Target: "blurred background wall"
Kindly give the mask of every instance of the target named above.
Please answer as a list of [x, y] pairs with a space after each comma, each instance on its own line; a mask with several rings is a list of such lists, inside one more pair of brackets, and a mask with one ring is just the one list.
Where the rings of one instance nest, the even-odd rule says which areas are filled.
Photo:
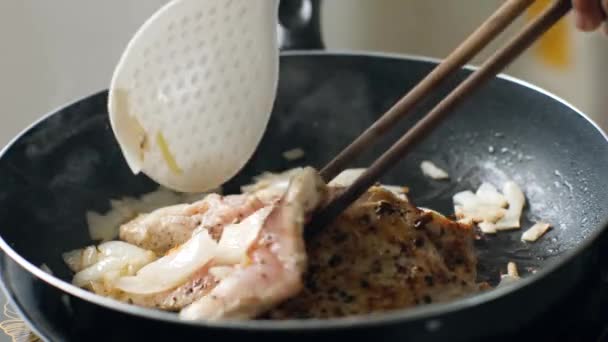
[[[22, 129], [45, 113], [59, 106], [107, 87], [113, 68], [130, 37], [140, 24], [167, 0], [56, 0], [48, 1], [32, 0], [1, 0], [0, 8], [0, 145], [4, 144]], [[323, 25], [324, 37], [329, 48], [345, 50], [369, 50], [443, 57], [503, 1], [496, 0], [325, 0], [323, 7]], [[608, 68], [603, 68], [603, 62], [608, 60], [608, 40], [597, 34], [584, 34], [576, 32], [569, 18], [547, 38], [509, 69], [508, 73], [536, 84], [561, 96], [591, 116], [604, 127], [608, 129], [608, 100], [604, 95], [608, 78]], [[538, 0], [541, 6], [549, 0]]]

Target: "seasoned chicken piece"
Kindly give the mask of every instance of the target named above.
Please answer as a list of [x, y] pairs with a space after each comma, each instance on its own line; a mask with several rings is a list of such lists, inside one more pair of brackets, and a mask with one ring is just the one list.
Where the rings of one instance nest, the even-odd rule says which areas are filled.
[[[151, 274], [144, 271], [148, 267], [157, 267], [151, 262], [138, 273], [114, 282], [114, 286], [92, 287], [93, 292], [138, 305], [172, 311], [184, 309], [180, 315], [185, 319], [196, 320], [209, 319], [253, 318], [302, 290], [302, 276], [306, 267], [306, 256], [302, 231], [306, 217], [325, 201], [327, 187], [314, 169], [306, 168], [293, 175], [284, 192], [273, 199], [268, 197], [265, 205], [257, 200], [255, 194], [221, 197], [215, 195], [195, 204], [161, 209], [147, 216], [149, 221], [145, 225], [141, 221], [125, 225], [143, 231], [149, 235], [144, 242], [152, 240], [151, 235], [163, 233], [155, 238], [167, 235], [174, 237], [185, 232], [193, 235], [202, 230], [214, 239], [205, 246], [217, 248], [214, 257], [175, 286], [164, 287], [159, 291], [154, 291], [154, 282], [162, 282], [179, 270], [170, 267], [171, 274]], [[182, 266], [167, 260], [177, 253], [189, 256], [199, 254], [200, 250], [183, 251], [184, 246], [192, 242], [193, 238], [184, 238], [184, 243], [174, 247], [175, 239], [168, 239], [163, 248], [176, 247], [155, 263], [183, 268], [193, 261], [179, 258]], [[243, 251], [244, 258], [234, 259], [234, 250], [243, 249], [239, 245], [249, 230], [255, 230], [258, 223], [260, 229]], [[177, 215], [185, 226], [177, 224], [164, 224]], [[73, 264], [81, 263], [83, 252], [71, 258]], [[195, 220], [204, 223], [198, 228], [187, 223]]]
[[305, 279], [305, 287], [302, 292], [263, 316], [274, 319], [303, 318], [325, 318], [384, 311], [410, 307], [415, 305], [449, 300], [476, 291], [476, 258], [473, 248], [474, 233], [471, 227], [453, 222], [436, 213], [422, 211], [388, 191], [374, 186], [337, 219], [331, 226], [321, 229], [307, 240], [307, 250], [309, 266]]
[[235, 195], [222, 197], [216, 194], [210, 194], [200, 201], [190, 204], [178, 205], [159, 209], [148, 214], [144, 214], [120, 227], [120, 239], [140, 247], [162, 255], [171, 249], [186, 242], [191, 236], [193, 231], [200, 226], [210, 230], [211, 235], [218, 239], [222, 226], [247, 216], [264, 206], [262, 202], [253, 195]]
[[314, 169], [306, 168], [292, 178], [286, 193], [269, 215], [256, 241], [249, 250], [247, 261], [238, 265], [207, 295], [181, 311], [180, 317], [189, 320], [247, 319], [255, 317], [296, 294], [303, 288], [302, 277], [306, 269], [307, 261], [303, 233], [304, 225], [308, 216], [321, 204], [325, 201], [327, 187]]

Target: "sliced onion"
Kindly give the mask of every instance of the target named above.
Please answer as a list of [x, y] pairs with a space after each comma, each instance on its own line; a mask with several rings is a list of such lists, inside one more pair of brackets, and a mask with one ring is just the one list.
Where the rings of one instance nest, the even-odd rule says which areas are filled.
[[126, 216], [123, 211], [112, 210], [104, 215], [90, 211], [86, 213], [86, 218], [91, 239], [99, 241], [109, 241], [118, 237], [120, 225], [132, 218], [132, 216]]
[[256, 241], [263, 226], [267, 218], [275, 207], [267, 206], [250, 215], [241, 222], [236, 224], [232, 224], [224, 228], [219, 243], [215, 260], [216, 264], [229, 265], [240, 264], [247, 256], [247, 252], [252, 244]]
[[[138, 270], [156, 259], [155, 253], [121, 241], [113, 241], [105, 243], [96, 248], [100, 251], [97, 254], [98, 261], [75, 274], [73, 283], [78, 286], [84, 286], [92, 282], [103, 280], [109, 272], [118, 272], [122, 275], [134, 274]], [[84, 256], [86, 253], [82, 253]]]
[[424, 175], [433, 179], [440, 180], [447, 179], [449, 178], [449, 174], [444, 170], [435, 165], [433, 162], [429, 161], [423, 161], [420, 165], [420, 167]]
[[478, 226], [483, 234], [493, 234], [497, 233], [496, 227], [494, 223], [484, 221], [478, 224]]
[[123, 269], [126, 265], [125, 261], [119, 258], [115, 257], [108, 257], [110, 258], [105, 258], [97, 263], [75, 274], [72, 283], [77, 286], [83, 287], [93, 282], [101, 281], [106, 273]]
[[286, 151], [285, 150], [282, 154], [283, 158], [287, 160], [288, 161], [294, 161], [303, 158], [305, 155], [305, 151], [300, 148], [296, 148]]
[[[363, 168], [354, 168], [352, 169], [347, 169], [342, 172], [331, 181], [330, 181], [328, 185], [336, 187], [347, 187], [354, 183], [356, 179], [360, 177], [367, 169]], [[391, 192], [401, 199], [404, 200], [408, 200], [406, 195], [403, 187], [395, 185], [387, 185], [381, 184], [380, 186], [385, 189]]]
[[517, 267], [517, 265], [513, 262], [509, 262], [507, 266], [507, 275], [512, 277], [516, 277], [519, 278], [519, 273]]
[[524, 205], [525, 205], [525, 197], [519, 186], [513, 182], [507, 182], [503, 188], [503, 193], [508, 202], [509, 207], [504, 217], [497, 222], [496, 223], [496, 230], [502, 230], [516, 229], [520, 228], [520, 220]]
[[203, 267], [215, 256], [217, 248], [217, 243], [211, 238], [206, 230], [201, 230], [194, 234], [192, 238], [185, 243], [176, 250], [162, 258], [140, 269], [135, 276], [124, 277], [120, 278], [116, 281], [116, 287], [124, 292], [136, 294], [149, 294], [158, 293], [178, 286], [186, 281], [193, 274], [198, 270]]
[[501, 287], [518, 281], [521, 279], [518, 272], [517, 267], [517, 265], [513, 262], [509, 262], [507, 266], [507, 274], [501, 276], [501, 280], [497, 287]]
[[91, 266], [99, 261], [98, 252], [97, 248], [94, 246], [90, 246], [83, 249], [80, 249], [67, 252], [62, 255], [62, 257], [67, 266], [74, 272], [78, 272], [86, 268]]
[[255, 178], [255, 183], [241, 187], [242, 193], [255, 193], [256, 197], [257, 197], [264, 202], [271, 202], [273, 199], [278, 198], [284, 195], [288, 188], [291, 180], [294, 176], [302, 172], [303, 168], [296, 168], [279, 174], [269, 173], [265, 173]]
[[538, 222], [531, 227], [522, 234], [522, 241], [531, 242], [535, 242], [550, 229], [550, 224], [542, 222]]
[[209, 273], [215, 278], [218, 280], [222, 280], [226, 278], [234, 271], [234, 267], [224, 266], [217, 266], [209, 269]]
[[494, 223], [498, 221], [505, 216], [507, 211], [506, 209], [494, 206], [482, 205], [467, 205], [461, 206], [459, 205], [455, 206], [455, 213], [458, 218], [468, 219], [476, 223], [485, 221], [487, 222]]
[[475, 194], [471, 191], [461, 191], [463, 192], [456, 193], [453, 197], [453, 201], [455, 205], [463, 206], [467, 206], [471, 207], [479, 205], [479, 200]]
[[132, 264], [139, 263], [143, 263], [151, 259], [155, 259], [156, 257], [154, 253], [131, 244], [121, 241], [112, 241], [101, 244], [97, 248], [103, 257], [116, 257], [127, 261]]
[[343, 171], [337, 176], [332, 180], [327, 184], [331, 186], [341, 187], [345, 187], [349, 186], [354, 183], [354, 181], [362, 175], [366, 170], [365, 168], [355, 168], [351, 169], [347, 169]]
[[507, 207], [508, 203], [505, 197], [501, 194], [498, 191], [494, 186], [489, 183], [482, 183], [475, 194], [479, 200], [481, 202], [485, 204], [498, 206], [503, 208]]
[[104, 214], [102, 214], [90, 211], [86, 213], [86, 218], [89, 230], [89, 234], [92, 240], [105, 241], [109, 241], [117, 238], [120, 226], [140, 214], [149, 213], [157, 209], [181, 203], [191, 203], [200, 200], [210, 193], [219, 193], [223, 190], [220, 188], [204, 193], [181, 194], [162, 187], [157, 190], [143, 195], [139, 198], [127, 197], [120, 199], [110, 200], [111, 210]]

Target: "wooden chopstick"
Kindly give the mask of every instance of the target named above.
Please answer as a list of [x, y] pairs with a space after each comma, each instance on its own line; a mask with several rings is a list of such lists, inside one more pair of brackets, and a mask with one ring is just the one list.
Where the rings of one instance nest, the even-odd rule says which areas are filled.
[[324, 167], [320, 173], [325, 181], [329, 182], [341, 172], [359, 155], [405, 116], [429, 93], [438, 87], [442, 82], [468, 62], [476, 55], [532, 4], [535, 0], [508, 0], [500, 7], [464, 41], [441, 63], [409, 92], [363, 133]]
[[344, 210], [358, 198], [388, 170], [407, 154], [409, 150], [436, 127], [447, 114], [487, 81], [493, 78], [539, 38], [545, 32], [570, 11], [571, 7], [571, 0], [557, 0], [537, 18], [526, 26], [517, 36], [513, 38], [502, 48], [496, 52], [480, 67], [438, 104], [422, 119], [402, 136], [396, 143], [379, 158], [350, 186], [344, 192], [339, 195], [314, 217], [311, 226], [318, 228], [330, 223]]

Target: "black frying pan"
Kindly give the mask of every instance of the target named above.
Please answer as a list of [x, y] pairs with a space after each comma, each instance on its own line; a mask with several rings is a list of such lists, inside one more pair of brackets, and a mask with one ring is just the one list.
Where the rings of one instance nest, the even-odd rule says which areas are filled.
[[[514, 285], [445, 304], [436, 304], [390, 313], [336, 320], [271, 322], [267, 321], [196, 323], [179, 321], [176, 315], [117, 303], [69, 285], [71, 275], [60, 259], [63, 252], [90, 244], [85, 223], [86, 210], [107, 211], [110, 198], [146, 193], [156, 187], [147, 177], [132, 175], [121, 154], [108, 123], [105, 92], [81, 100], [45, 117], [16, 138], [0, 156], [0, 246], [5, 253], [1, 277], [5, 288], [13, 302], [27, 319], [36, 322], [39, 334], [53, 340], [105, 340], [212, 338], [254, 337], [263, 340], [304, 340], [360, 337], [402, 340], [464, 340], [515, 331], [529, 320], [550, 309], [550, 304], [582, 280], [591, 266], [608, 213], [608, 143], [605, 135], [579, 112], [555, 96], [517, 80], [502, 76], [493, 80], [468, 101], [383, 179], [384, 183], [409, 185], [415, 204], [451, 213], [451, 196], [459, 190], [476, 188], [482, 180], [499, 184], [511, 178], [524, 187], [528, 200], [523, 227], [539, 219], [553, 223], [556, 227], [534, 245], [520, 242], [521, 231], [484, 238], [477, 243], [480, 279], [496, 283], [508, 261], [515, 261], [526, 277]], [[226, 186], [226, 191], [238, 191], [238, 187], [263, 171], [277, 171], [303, 164], [322, 166], [436, 65], [435, 61], [413, 57], [329, 52], [289, 52], [282, 55], [278, 98], [266, 136], [246, 168]], [[403, 122], [386, 140], [374, 147], [353, 166], [365, 166], [430, 107], [432, 100]], [[420, 175], [419, 162], [429, 158], [451, 172], [451, 182], [435, 182]], [[285, 162], [280, 152], [299, 146], [306, 151], [305, 161]], [[36, 268], [44, 262], [55, 272], [56, 278]], [[462, 80], [471, 70], [462, 70], [450, 83]], [[447, 87], [435, 93], [435, 100], [446, 94]], [[294, 44], [303, 33], [288, 36]]]

